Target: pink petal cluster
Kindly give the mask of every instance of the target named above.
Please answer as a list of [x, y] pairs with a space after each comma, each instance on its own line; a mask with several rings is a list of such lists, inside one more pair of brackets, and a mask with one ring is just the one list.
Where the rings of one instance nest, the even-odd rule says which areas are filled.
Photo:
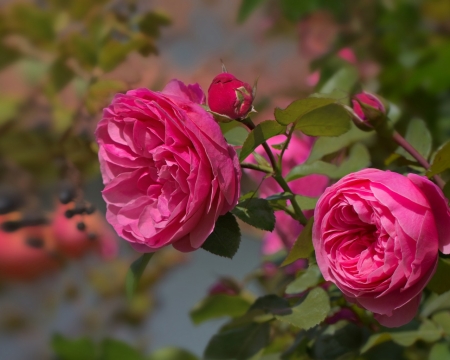
[[[275, 229], [272, 233], [268, 233], [264, 239], [262, 251], [265, 255], [273, 254], [285, 248], [284, 244], [288, 244], [292, 246], [303, 228], [303, 226], [283, 211], [278, 211], [275, 213], [276, 219], [276, 225]], [[295, 133], [292, 138], [287, 149], [283, 156], [282, 173], [285, 177], [292, 168], [305, 162], [308, 158], [315, 140], [311, 137], [306, 136], [300, 133]], [[290, 182], [289, 185], [295, 194], [311, 197], [319, 197], [328, 184], [329, 181], [327, 177], [322, 175], [310, 175]], [[248, 171], [249, 175], [258, 183], [263, 180], [263, 182], [259, 190], [261, 197], [267, 197], [284, 191], [280, 185], [271, 177], [264, 180], [264, 176], [254, 171]], [[267, 142], [270, 146], [279, 144], [286, 140], [286, 136], [280, 135], [269, 139]], [[256, 152], [262, 156], [267, 157], [262, 146], [256, 148]], [[280, 150], [272, 148], [273, 154], [280, 155]], [[311, 216], [311, 212], [307, 210], [306, 215]]]
[[107, 220], [121, 237], [130, 242], [135, 249], [142, 252], [153, 252], [169, 244], [181, 251], [192, 251], [200, 247], [213, 230], [217, 218], [232, 209], [238, 201], [241, 173], [235, 150], [225, 142], [219, 126], [210, 114], [200, 106], [205, 102], [205, 95], [198, 84], [188, 86], [177, 80], [172, 80], [161, 93], [143, 89], [136, 89], [123, 94], [118, 94], [105, 110], [96, 130], [101, 170], [105, 187], [102, 193], [107, 205]]
[[420, 302], [422, 290], [435, 272], [438, 258], [438, 249], [445, 253], [450, 253], [450, 210], [441, 190], [425, 177], [413, 174], [405, 176], [392, 172], [373, 169], [366, 169], [346, 176], [326, 190], [317, 203], [313, 233], [313, 242], [316, 253], [317, 262], [325, 280], [334, 282], [349, 300], [374, 313], [377, 320], [384, 326], [395, 327], [408, 323], [415, 316]]

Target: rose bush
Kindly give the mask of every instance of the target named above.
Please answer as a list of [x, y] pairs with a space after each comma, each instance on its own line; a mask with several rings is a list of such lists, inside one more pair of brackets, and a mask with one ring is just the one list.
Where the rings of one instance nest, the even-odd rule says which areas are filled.
[[[285, 248], [285, 244], [289, 246], [288, 251], [294, 243], [303, 228], [301, 224], [283, 211], [279, 211], [275, 212], [276, 220], [275, 230], [264, 237], [262, 250], [263, 254], [268, 255], [273, 254]], [[291, 169], [295, 166], [304, 163], [308, 158], [314, 143], [314, 138], [306, 136], [298, 132], [293, 135], [288, 147], [283, 156], [282, 169], [283, 176], [286, 176]], [[317, 197], [321, 195], [329, 181], [327, 177], [322, 175], [309, 175], [290, 182], [291, 188], [295, 194], [311, 197]], [[272, 176], [263, 180], [264, 175], [253, 171], [248, 171], [248, 174], [257, 182], [263, 181], [259, 189], [260, 197], [267, 197], [284, 191]], [[270, 145], [280, 144], [286, 139], [285, 136], [280, 135], [271, 138], [266, 142]], [[261, 145], [255, 150], [258, 154], [267, 158], [267, 155]], [[274, 154], [279, 155], [281, 151], [274, 148], [272, 150]], [[306, 211], [306, 216], [312, 216], [312, 211]], [[249, 160], [254, 162], [254, 157], [250, 155]]]
[[316, 253], [317, 262], [325, 280], [334, 282], [349, 300], [373, 312], [376, 318], [382, 325], [390, 327], [400, 326], [410, 321], [415, 316], [420, 302], [422, 290], [435, 272], [438, 258], [438, 249], [444, 253], [450, 253], [450, 212], [441, 190], [425, 177], [413, 174], [405, 176], [392, 172], [373, 169], [366, 169], [346, 176], [335, 184], [326, 189], [317, 204], [313, 229], [313, 242]]
[[107, 219], [121, 237], [129, 241], [136, 250], [143, 252], [153, 252], [169, 244], [181, 251], [192, 251], [200, 247], [213, 230], [217, 218], [230, 210], [236, 205], [239, 194], [241, 172], [235, 150], [226, 143], [218, 124], [200, 105], [205, 102], [205, 96], [198, 84], [187, 86], [179, 81], [173, 79], [161, 92], [139, 89], [116, 95], [110, 106], [105, 109], [96, 131], [101, 171], [105, 187], [102, 193], [107, 205]]

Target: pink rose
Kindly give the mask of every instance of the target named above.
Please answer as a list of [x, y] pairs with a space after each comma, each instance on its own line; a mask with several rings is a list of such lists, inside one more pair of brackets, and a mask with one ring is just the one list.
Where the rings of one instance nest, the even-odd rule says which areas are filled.
[[392, 172], [373, 169], [366, 169], [346, 176], [335, 184], [326, 189], [317, 204], [313, 229], [313, 241], [318, 265], [325, 279], [334, 282], [349, 300], [374, 313], [377, 320], [384, 326], [395, 327], [408, 323], [415, 316], [420, 302], [422, 290], [435, 272], [438, 258], [438, 249], [445, 253], [450, 253], [450, 212], [441, 190], [425, 177], [413, 174], [405, 176]]
[[241, 119], [245, 118], [252, 108], [253, 98], [253, 91], [250, 85], [237, 79], [236, 77], [229, 73], [221, 73], [214, 78], [208, 90], [208, 103], [210, 110], [216, 113], [227, 116], [232, 119]]
[[184, 252], [192, 251], [200, 247], [213, 230], [218, 217], [225, 214], [236, 205], [239, 194], [241, 172], [235, 150], [225, 142], [218, 123], [199, 105], [204, 103], [205, 96], [198, 84], [187, 86], [178, 80], [172, 80], [161, 93], [141, 88], [116, 95], [111, 105], [104, 110], [103, 119], [99, 122], [96, 133], [99, 149], [99, 160], [105, 188], [102, 193], [107, 205], [107, 219], [121, 237], [127, 240], [139, 252], [153, 252], [169, 244]]
[[[292, 246], [303, 228], [301, 224], [283, 211], [278, 211], [275, 213], [276, 219], [275, 231], [267, 234], [264, 239], [262, 251], [264, 255], [268, 255], [273, 254], [285, 248], [284, 244], [289, 244], [289, 248]], [[315, 140], [311, 137], [306, 136], [300, 133], [298, 133], [293, 136], [289, 145], [283, 156], [282, 173], [285, 177], [291, 169], [296, 166], [305, 162], [308, 158]], [[322, 175], [310, 175], [290, 182], [289, 185], [295, 194], [311, 197], [316, 197], [320, 196], [327, 185], [329, 181], [327, 177]], [[261, 197], [266, 197], [283, 192], [283, 188], [271, 177], [264, 180], [259, 190]], [[280, 135], [272, 138], [266, 142], [270, 145], [274, 145], [279, 144], [286, 140], [286, 136]], [[263, 174], [253, 171], [248, 171], [249, 175], [258, 183], [264, 178]], [[267, 156], [262, 146], [256, 149], [257, 153], [267, 158]], [[271, 148], [274, 154], [279, 155], [281, 150]], [[313, 214], [309, 211], [305, 211], [307, 217]]]

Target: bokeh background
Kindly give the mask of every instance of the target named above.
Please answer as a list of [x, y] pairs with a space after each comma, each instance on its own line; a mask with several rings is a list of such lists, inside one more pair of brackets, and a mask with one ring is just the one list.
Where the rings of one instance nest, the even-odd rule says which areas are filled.
[[[132, 301], [126, 300], [124, 288], [125, 275], [130, 263], [139, 256], [113, 234], [103, 218], [104, 208], [100, 193], [102, 188], [93, 134], [102, 109], [116, 92], [139, 87], [159, 90], [173, 77], [188, 83], [198, 82], [205, 91], [224, 62], [229, 72], [250, 83], [258, 79], [255, 121], [273, 119], [273, 110], [318, 90], [343, 99], [361, 87], [384, 96], [394, 105], [400, 130], [412, 117], [425, 121], [430, 129], [437, 148], [450, 134], [450, 0], [303, 0], [187, 0], [38, 0], [34, 1], [0, 0], [0, 221], [0, 359], [52, 359], [59, 335], [72, 339], [89, 338], [98, 344], [109, 338], [117, 339], [146, 354], [167, 346], [178, 346], [199, 355], [222, 322], [216, 321], [194, 326], [189, 317], [189, 311], [221, 276], [231, 276], [242, 282], [248, 273], [259, 272], [261, 233], [248, 231], [233, 261], [216, 257], [202, 250], [186, 255], [167, 249], [153, 258], [136, 297]], [[390, 149], [372, 154], [374, 165], [385, 160]], [[238, 128], [229, 128], [237, 145], [242, 134]], [[260, 290], [257, 281], [249, 281], [249, 288], [257, 294]], [[404, 161], [397, 156], [389, 161]]]

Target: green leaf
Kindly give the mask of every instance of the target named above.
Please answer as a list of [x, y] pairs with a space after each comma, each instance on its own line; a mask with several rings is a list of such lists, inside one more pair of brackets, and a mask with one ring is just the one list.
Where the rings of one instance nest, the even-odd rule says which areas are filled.
[[252, 323], [242, 327], [228, 329], [217, 334], [212, 337], [207, 346], [204, 353], [203, 359], [208, 360], [227, 360], [231, 359], [240, 360], [245, 360], [250, 358], [266, 346], [269, 344], [270, 328], [269, 323]]
[[306, 330], [315, 326], [324, 320], [330, 311], [330, 303], [328, 295], [325, 290], [319, 287], [310, 291], [303, 302], [292, 308], [292, 312], [287, 315], [276, 315], [276, 318], [281, 321], [285, 322], [302, 329]]
[[156, 351], [150, 355], [149, 360], [199, 360], [198, 357], [187, 351], [186, 350], [172, 347], [168, 347]]
[[342, 327], [331, 333], [324, 332], [318, 336], [314, 342], [313, 349], [314, 359], [324, 359], [328, 360], [335, 359], [356, 359], [355, 355], [359, 353], [359, 348], [365, 343], [365, 329], [353, 323], [350, 323]]
[[141, 32], [151, 37], [159, 37], [160, 33], [160, 27], [167, 26], [171, 24], [171, 20], [166, 14], [158, 12], [150, 12], [145, 14], [141, 20], [140, 20], [138, 25]]
[[227, 123], [221, 122], [219, 123], [220, 127], [225, 138], [227, 142], [232, 145], [239, 145], [237, 146], [243, 145], [248, 135], [248, 131], [237, 121], [232, 121]]
[[220, 216], [216, 222], [214, 230], [205, 241], [202, 246], [203, 249], [216, 255], [229, 258], [233, 258], [237, 251], [241, 240], [241, 235], [238, 223], [233, 215], [229, 211], [226, 215]]
[[433, 161], [429, 170], [426, 175], [430, 177], [442, 172], [447, 169], [450, 168], [450, 141], [449, 141], [439, 148], [434, 157]]
[[313, 198], [304, 196], [296, 195], [295, 198], [297, 203], [303, 211], [304, 210], [310, 210], [314, 209], [318, 200], [318, 198]]
[[421, 340], [427, 342], [434, 342], [438, 340], [442, 337], [442, 330], [439, 328], [432, 322], [428, 320], [421, 324], [418, 330], [397, 332], [392, 332], [380, 333], [372, 335], [361, 349], [361, 354], [367, 351], [371, 348], [384, 342], [391, 340], [396, 343], [400, 345], [405, 347], [413, 345], [417, 341]]
[[443, 192], [446, 198], [450, 201], [450, 181], [448, 181], [445, 185], [443, 189]]
[[299, 276], [292, 282], [287, 286], [286, 291], [285, 289], [286, 294], [297, 294], [302, 292], [313, 286], [317, 285], [321, 277], [321, 273], [317, 265], [310, 265], [308, 269]]
[[0, 52], [2, 55], [0, 58], [0, 70], [4, 69], [3, 68], [8, 66], [16, 61], [21, 58], [21, 53], [17, 50], [14, 48], [4, 45], [1, 41], [0, 44]]
[[357, 142], [368, 139], [375, 136], [375, 132], [366, 132], [362, 131], [352, 124], [351, 126], [351, 130], [344, 134], [340, 136], [336, 137], [319, 137], [316, 141], [312, 149], [309, 157], [306, 163], [311, 163], [317, 160], [321, 159], [326, 155], [332, 154]]
[[96, 351], [95, 347], [93, 343], [90, 339], [86, 338], [82, 338], [74, 340], [67, 339], [59, 334], [53, 336], [51, 343], [53, 351], [55, 352], [59, 359], [64, 360], [96, 360]]
[[248, 135], [243, 145], [239, 158], [240, 162], [244, 161], [258, 146], [262, 144], [269, 139], [277, 135], [284, 133], [287, 127], [281, 125], [276, 122], [272, 120], [267, 120], [257, 125]]
[[274, 211], [270, 204], [266, 199], [256, 198], [251, 198], [239, 203], [231, 212], [240, 219], [245, 222], [259, 229], [269, 231], [273, 231], [275, 226], [275, 218]]
[[351, 129], [351, 117], [347, 110], [340, 104], [329, 104], [329, 105], [321, 107], [302, 116], [296, 123], [295, 127], [303, 132], [304, 134], [312, 136], [338, 136], [345, 133]]
[[[415, 118], [409, 124], [405, 136], [405, 138], [426, 160], [429, 156], [431, 151], [432, 145], [432, 138], [431, 134], [423, 120]], [[405, 150], [400, 147], [395, 152], [409, 160], [416, 162], [417, 160]]]
[[299, 259], [308, 258], [314, 250], [312, 242], [312, 230], [314, 219], [310, 218], [294, 244], [288, 255], [281, 265], [281, 266], [285, 266], [290, 264]]
[[437, 324], [444, 330], [445, 334], [450, 335], [450, 313], [447, 309], [447, 311], [441, 311], [437, 313], [432, 316], [432, 321]]
[[446, 309], [449, 307], [450, 301], [450, 291], [447, 292], [437, 297], [432, 297], [423, 304], [423, 308], [422, 309], [421, 314], [423, 317], [427, 317], [436, 312], [442, 309]]
[[124, 342], [112, 339], [105, 339], [102, 343], [102, 353], [101, 360], [125, 360], [123, 359], [132, 360], [145, 360], [146, 356], [142, 355], [136, 350]]
[[438, 258], [438, 264], [437, 269], [435, 273], [427, 285], [427, 288], [438, 294], [442, 294], [450, 290], [450, 280], [448, 275], [450, 274], [450, 263], [448, 259]]
[[234, 317], [244, 315], [251, 305], [248, 301], [240, 296], [236, 295], [216, 294], [218, 295], [213, 295], [206, 298], [197, 305], [195, 307], [190, 313], [192, 321], [197, 325], [208, 320], [227, 316]]
[[428, 360], [445, 360], [450, 359], [450, 348], [449, 344], [445, 343], [437, 343], [433, 345], [429, 354]]
[[249, 312], [253, 310], [262, 310], [266, 312], [276, 313], [278, 309], [279, 310], [284, 310], [290, 307], [288, 300], [273, 294], [268, 295], [264, 296], [257, 299], [254, 304], [250, 307]]
[[19, 108], [20, 103], [20, 99], [15, 98], [11, 97], [1, 96], [0, 99], [0, 126], [12, 119], [17, 115]]
[[348, 174], [358, 171], [367, 167], [370, 165], [370, 155], [366, 147], [360, 143], [356, 143], [350, 150], [348, 158], [339, 166], [319, 160], [311, 163], [302, 164], [292, 168], [286, 178], [287, 182], [312, 174], [320, 174], [325, 175], [333, 179], [339, 179]]
[[319, 91], [320, 93], [332, 98], [341, 99], [348, 96], [348, 95], [352, 90], [357, 82], [359, 78], [359, 74], [357, 69], [353, 66], [344, 66], [336, 72], [320, 87]]
[[256, 8], [262, 4], [265, 0], [242, 0], [241, 5], [239, 9], [238, 16], [238, 20], [237, 18], [238, 23], [243, 23], [251, 14]]
[[309, 97], [311, 98], [300, 99], [293, 102], [284, 109], [276, 108], [274, 112], [275, 118], [278, 123], [285, 126], [295, 122], [307, 114], [315, 110], [319, 109], [328, 105], [336, 103], [336, 99], [325, 98], [321, 98]]
[[131, 264], [126, 276], [126, 290], [127, 296], [130, 300], [135, 293], [137, 289], [139, 281], [148, 263], [154, 254], [155, 253], [145, 253]]
[[67, 64], [67, 59], [63, 58], [58, 58], [51, 66], [49, 70], [51, 82], [53, 86], [55, 91], [57, 92], [64, 88], [73, 78], [75, 74], [72, 70]]

